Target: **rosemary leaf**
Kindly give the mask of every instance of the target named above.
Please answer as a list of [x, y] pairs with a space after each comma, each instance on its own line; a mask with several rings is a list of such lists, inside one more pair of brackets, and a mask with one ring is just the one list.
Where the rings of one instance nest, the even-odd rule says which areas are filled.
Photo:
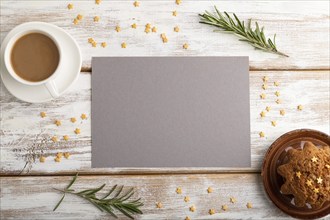
[[62, 197], [53, 210], [54, 212], [62, 202], [66, 194], [70, 194], [75, 195], [87, 201], [103, 212], [105, 211], [112, 216], [116, 218], [115, 210], [119, 211], [126, 216], [132, 219], [134, 214], [143, 214], [140, 209], [144, 204], [140, 202], [140, 198], [135, 200], [129, 201], [129, 200], [134, 194], [134, 189], [132, 188], [127, 191], [128, 192], [123, 193], [124, 186], [120, 186], [114, 195], [111, 198], [110, 195], [117, 189], [117, 185], [113, 186], [107, 194], [100, 198], [96, 197], [96, 193], [100, 192], [106, 185], [104, 184], [99, 187], [95, 188], [88, 189], [77, 192], [70, 188], [75, 182], [79, 174], [76, 175], [65, 189], [59, 189], [53, 188], [56, 190], [63, 193]]
[[245, 41], [257, 49], [263, 50], [263, 51], [277, 54], [279, 55], [288, 57], [289, 56], [279, 51], [276, 46], [275, 40], [276, 34], [273, 36], [273, 42], [270, 38], [266, 39], [264, 32], [264, 27], [259, 28], [259, 23], [255, 22], [255, 27], [254, 31], [251, 27], [251, 19], [248, 20], [247, 26], [244, 25], [244, 21], [239, 20], [239, 18], [233, 13], [234, 20], [227, 12], [223, 12], [223, 14], [214, 6], [216, 13], [213, 14], [207, 11], [203, 14], [198, 14], [201, 18], [200, 23], [201, 23], [217, 27], [226, 32], [232, 33], [239, 37], [241, 41]]
[[62, 197], [54, 208], [53, 211], [55, 211], [59, 206], [63, 200], [65, 196], [65, 192]]
[[69, 184], [66, 188], [67, 191], [73, 184], [76, 180], [78, 176], [78, 173], [77, 173]]

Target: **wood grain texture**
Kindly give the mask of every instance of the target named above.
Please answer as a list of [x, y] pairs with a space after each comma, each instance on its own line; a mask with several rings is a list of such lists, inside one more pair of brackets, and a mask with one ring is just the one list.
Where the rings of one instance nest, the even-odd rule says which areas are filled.
[[[92, 56], [226, 56], [246, 55], [250, 57], [250, 69], [257, 69], [329, 69], [329, 12], [329, 1], [191, 1], [183, 0], [181, 5], [176, 5], [174, 0], [150, 1], [140, 1], [140, 7], [135, 8], [132, 1], [104, 1], [99, 5], [94, 4], [94, 0], [84, 1], [71, 1], [75, 5], [73, 10], [67, 10], [68, 1], [9, 1], [3, 0], [1, 4], [1, 39], [14, 27], [24, 22], [33, 21], [42, 21], [52, 23], [65, 29], [76, 39], [82, 50], [84, 71], [90, 70]], [[276, 32], [278, 49], [291, 56], [287, 58], [258, 51], [243, 42], [239, 42], [235, 36], [213, 32], [214, 28], [198, 23], [199, 19], [197, 15], [205, 10], [213, 10], [213, 5], [217, 5], [221, 11], [235, 12], [242, 19], [251, 19], [266, 27], [266, 35], [272, 37]], [[87, 42], [88, 37], [93, 37], [99, 44], [104, 41], [108, 43], [108, 48], [93, 48]], [[143, 29], [146, 23], [150, 23], [158, 28], [158, 32], [146, 34]], [[78, 25], [73, 25], [73, 20], [79, 12], [85, 17]], [[166, 45], [161, 42], [160, 33], [166, 33], [169, 41]], [[174, 33], [173, 28], [177, 25], [182, 29], [179, 33]], [[100, 21], [96, 23], [92, 22], [94, 16], [100, 16]], [[120, 25], [122, 30], [119, 34], [115, 30], [115, 25]], [[187, 51], [182, 48], [183, 43], [191, 45]], [[127, 42], [127, 48], [123, 49], [119, 46], [123, 42]], [[129, 26], [133, 23], [137, 23], [138, 27], [134, 30]], [[177, 18], [171, 15], [175, 9], [178, 13]]]
[[[291, 219], [280, 211], [269, 201], [264, 192], [260, 174], [209, 174], [207, 175], [133, 175], [89, 176], [79, 177], [72, 188], [78, 190], [86, 189], [86, 187], [96, 187], [106, 182], [107, 186], [101, 193], [105, 193], [113, 184], [125, 185], [127, 188], [134, 187], [136, 191], [136, 198], [141, 197], [145, 205], [142, 207], [143, 215], [137, 216], [137, 219], [183, 219], [187, 216], [193, 219]], [[95, 207], [80, 199], [70, 195], [66, 196], [62, 204], [55, 213], [51, 211], [61, 197], [61, 194], [51, 188], [64, 188], [70, 181], [72, 177], [55, 177], [6, 177], [1, 179], [1, 183], [2, 189], [0, 194], [1, 202], [1, 219], [22, 219], [29, 215], [29, 219], [109, 219], [108, 215], [99, 211]], [[221, 210], [221, 206], [225, 204], [229, 206], [229, 210], [225, 212]], [[156, 202], [160, 202], [164, 205], [162, 209], [156, 209]], [[215, 209], [217, 213], [211, 216], [207, 211], [212, 208]], [[228, 200], [233, 196], [237, 199], [237, 203], [233, 204]], [[190, 212], [188, 208], [192, 205], [196, 206], [196, 212]], [[253, 203], [253, 209], [246, 209], [247, 202]], [[175, 192], [177, 187], [181, 187], [182, 195]], [[184, 202], [184, 196], [190, 196], [190, 202]], [[212, 187], [213, 192], [209, 194], [207, 192], [207, 187]], [[122, 215], [118, 215], [122, 218], [125, 219]]]
[[[180, 6], [176, 5], [173, 0], [141, 0], [140, 8], [134, 8], [133, 0], [119, 1], [111, 1], [103, 0], [101, 5], [95, 5], [94, 0], [50, 1], [35, 1], [1, 0], [0, 7], [1, 41], [12, 28], [21, 23], [31, 21], [42, 21], [55, 24], [69, 32], [77, 41], [82, 50], [83, 62], [82, 73], [76, 84], [63, 96], [49, 103], [31, 104], [19, 101], [6, 90], [1, 81], [0, 100], [0, 176], [0, 219], [106, 219], [110, 217], [78, 198], [67, 196], [62, 205], [55, 213], [51, 211], [61, 196], [51, 187], [65, 187], [72, 177], [60, 175], [71, 175], [78, 172], [89, 175], [79, 177], [74, 189], [82, 189], [90, 186], [123, 184], [127, 187], [134, 187], [145, 204], [142, 215], [137, 219], [184, 219], [186, 215], [194, 219], [292, 219], [278, 210], [267, 198], [263, 190], [260, 174], [252, 172], [259, 172], [264, 154], [271, 143], [280, 135], [288, 131], [299, 128], [310, 128], [319, 130], [329, 134], [330, 112], [329, 70], [330, 64], [329, 1], [223, 1], [183, 0]], [[91, 169], [91, 136], [90, 117], [91, 99], [90, 72], [92, 56], [229, 56], [242, 55], [250, 57], [250, 81], [251, 127], [251, 168], [237, 168], [233, 169], [217, 168], [181, 168], [177, 169], [163, 168], [137, 169], [125, 168]], [[213, 28], [199, 23], [197, 14], [207, 10], [213, 11], [213, 5], [217, 5], [221, 11], [235, 12], [241, 19], [251, 19], [266, 27], [266, 35], [272, 37], [276, 32], [278, 49], [291, 56], [287, 58], [258, 51], [238, 40], [235, 36], [213, 32]], [[108, 48], [93, 48], [87, 42], [88, 37], [92, 37], [98, 42], [107, 42]], [[55, 163], [54, 159], [56, 152], [70, 152], [72, 156], [68, 160], [63, 158], [61, 163]], [[147, 22], [158, 28], [158, 33], [146, 34], [143, 27]], [[269, 77], [268, 89], [264, 92], [261, 87], [263, 75]], [[84, 15], [84, 19], [77, 26], [71, 23], [78, 13]], [[259, 114], [268, 105], [272, 110], [262, 119]], [[161, 42], [160, 33], [166, 33], [169, 41], [166, 45]], [[275, 91], [280, 91], [281, 104], [276, 104]], [[53, 144], [50, 139], [54, 135], [59, 136], [60, 142]], [[53, 123], [56, 118], [62, 120], [62, 126], [56, 127]], [[46, 163], [40, 163], [38, 159], [41, 154], [47, 157]], [[229, 196], [237, 197], [237, 204], [229, 203]], [[164, 209], [156, 209], [155, 202], [163, 202]], [[214, 208], [218, 213], [212, 216], [208, 215], [209, 208]], [[222, 204], [227, 204], [229, 209], [226, 213], [220, 210]], [[189, 212], [189, 207], [193, 203], [197, 209], [196, 213]], [[69, 2], [74, 3], [74, 10], [69, 11], [66, 7]], [[82, 120], [78, 117], [84, 112], [88, 115], [88, 120]], [[176, 187], [182, 187], [183, 194], [179, 195], [175, 193]], [[100, 23], [93, 23], [93, 16], [100, 16]], [[259, 95], [263, 92], [268, 96], [265, 100], [260, 100]], [[186, 204], [183, 200], [185, 195], [190, 196], [191, 201]], [[172, 32], [176, 24], [181, 28], [179, 33]], [[118, 33], [114, 30], [116, 25], [121, 25], [122, 31]], [[39, 116], [41, 111], [47, 112], [47, 117], [43, 119]], [[82, 132], [78, 136], [73, 132], [75, 128], [80, 128]], [[246, 202], [252, 202], [253, 209], [246, 209]], [[188, 50], [181, 49], [184, 42], [190, 45]], [[62, 135], [69, 135], [70, 139], [66, 142], [62, 140]], [[74, 124], [69, 121], [70, 117], [76, 117], [78, 121]], [[206, 189], [210, 186], [214, 189], [213, 193], [207, 194]], [[123, 49], [119, 46], [124, 40], [127, 44], [127, 48]], [[304, 105], [303, 112], [296, 109], [298, 104]], [[277, 127], [271, 127], [271, 120], [277, 120]], [[130, 28], [131, 23], [137, 23], [137, 30]], [[280, 109], [287, 111], [285, 117], [279, 114]], [[265, 132], [265, 138], [259, 138], [259, 131]], [[280, 81], [280, 87], [273, 86], [274, 81]], [[175, 9], [178, 13], [177, 18], [171, 15]], [[17, 176], [22, 171], [23, 176]]]
[[[1, 175], [7, 175], [18, 174], [22, 169], [24, 174], [44, 174], [48, 173], [65, 174], [74, 173], [78, 170], [85, 173], [204, 173], [244, 171], [249, 172], [259, 171], [265, 152], [273, 141], [282, 134], [291, 130], [302, 128], [307, 128], [319, 130], [329, 134], [329, 101], [330, 97], [329, 84], [329, 71], [300, 71], [296, 72], [280, 71], [251, 71], [250, 76], [251, 143], [251, 154], [252, 164], [251, 168], [194, 168], [144, 168], [140, 169], [134, 168], [122, 168], [90, 169], [91, 163], [91, 132], [90, 119], [91, 99], [90, 74], [81, 74], [79, 79], [72, 89], [61, 97], [49, 103], [37, 104], [30, 104], [16, 100], [2, 85], [1, 96], [1, 108], [2, 112], [1, 119]], [[57, 152], [69, 152], [73, 155], [67, 160], [63, 158], [61, 163], [55, 163], [54, 158]], [[262, 90], [263, 76], [267, 76], [269, 80], [267, 90]], [[264, 110], [268, 105], [272, 109], [267, 113], [265, 118], [260, 118], [260, 112]], [[41, 154], [47, 157], [46, 163], [41, 163], [37, 160]], [[53, 123], [57, 119], [62, 120], [62, 126], [58, 127]], [[59, 142], [54, 143], [49, 139], [53, 136], [59, 137]], [[87, 121], [79, 118], [82, 113], [86, 113], [88, 117]], [[81, 134], [77, 135], [73, 132], [75, 128], [81, 128]], [[39, 116], [41, 111], [48, 113], [46, 119]], [[261, 100], [259, 95], [264, 92], [267, 96], [265, 100]], [[71, 117], [77, 117], [77, 123], [69, 122]], [[69, 135], [69, 141], [64, 141], [62, 135]], [[297, 111], [297, 107], [300, 103], [303, 107], [302, 111]], [[260, 130], [266, 134], [264, 138], [259, 137]], [[280, 109], [285, 109], [285, 116], [280, 115]], [[273, 127], [270, 122], [277, 121], [277, 126]], [[274, 103], [278, 98], [282, 100], [281, 104]], [[281, 83], [278, 87], [273, 85], [274, 81]], [[280, 96], [276, 98], [275, 91], [280, 91]], [[27, 161], [33, 162], [23, 169]], [[35, 158], [27, 156], [35, 154]]]

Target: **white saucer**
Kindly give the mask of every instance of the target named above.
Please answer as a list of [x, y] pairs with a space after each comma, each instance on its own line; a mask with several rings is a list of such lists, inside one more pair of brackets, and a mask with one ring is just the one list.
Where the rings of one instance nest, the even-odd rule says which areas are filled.
[[3, 83], [9, 92], [16, 97], [21, 100], [32, 103], [37, 103], [46, 102], [54, 99], [44, 85], [32, 86], [22, 84], [15, 80], [8, 72], [5, 66], [4, 61], [4, 54], [5, 48], [10, 38], [18, 32], [37, 27], [47, 32], [55, 37], [64, 49], [61, 55], [61, 66], [58, 68], [61, 68], [60, 74], [54, 80], [56, 85], [58, 89], [59, 95], [61, 95], [68, 90], [71, 85], [77, 80], [80, 73], [82, 61], [80, 50], [78, 45], [76, 41], [67, 33], [62, 29], [54, 25], [46, 23], [40, 22], [28, 22], [17, 26], [9, 32], [3, 41], [1, 45], [1, 66], [0, 73]]

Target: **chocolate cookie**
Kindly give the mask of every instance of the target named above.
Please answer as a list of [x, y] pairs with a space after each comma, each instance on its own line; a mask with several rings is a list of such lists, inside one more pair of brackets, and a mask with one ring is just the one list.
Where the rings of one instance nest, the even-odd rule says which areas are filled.
[[305, 142], [303, 148], [304, 149], [290, 149], [287, 154], [288, 159], [288, 163], [285, 164], [278, 167], [277, 172], [285, 179], [285, 183], [281, 187], [281, 193], [294, 196], [294, 202], [297, 207], [303, 207], [309, 204], [313, 208], [321, 207], [326, 201], [330, 201], [330, 146], [317, 147], [312, 142]]

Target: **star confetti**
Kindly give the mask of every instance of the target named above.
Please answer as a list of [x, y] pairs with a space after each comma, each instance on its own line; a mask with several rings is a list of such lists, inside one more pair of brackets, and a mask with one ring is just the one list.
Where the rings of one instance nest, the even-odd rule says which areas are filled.
[[136, 1], [133, 3], [134, 7], [139, 7], [140, 6], [140, 2]]
[[314, 163], [318, 162], [318, 158], [314, 156], [311, 158], [312, 163], [313, 162]]
[[236, 203], [237, 200], [235, 199], [237, 198], [231, 197], [230, 198], [230, 202], [232, 203]]
[[253, 207], [252, 204], [253, 203], [248, 202], [246, 206], [249, 210], [250, 209]]
[[296, 177], [300, 179], [301, 175], [301, 172], [299, 171], [297, 172], [296, 173]]
[[209, 209], [209, 213], [210, 215], [214, 215], [215, 214], [215, 210], [213, 209]]
[[316, 179], [318, 184], [322, 184], [323, 180], [321, 177], [319, 177]]

